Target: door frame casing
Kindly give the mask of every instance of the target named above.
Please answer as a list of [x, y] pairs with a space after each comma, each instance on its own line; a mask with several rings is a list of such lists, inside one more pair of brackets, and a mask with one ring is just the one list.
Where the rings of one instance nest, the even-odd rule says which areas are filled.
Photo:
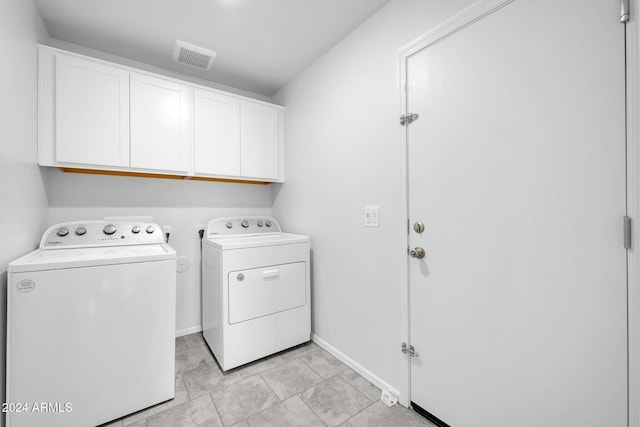
[[[638, 118], [640, 114], [640, 28], [634, 12], [640, 5], [640, 0], [632, 0], [631, 19], [626, 25], [627, 120], [627, 214], [633, 219], [640, 218], [640, 122]], [[628, 426], [633, 427], [640, 427], [640, 249], [640, 224], [633, 224], [633, 242], [638, 242], [628, 253], [628, 331]], [[398, 50], [399, 98], [399, 116], [413, 112], [407, 111], [407, 61], [414, 54], [446, 38], [516, 0], [479, 0], [454, 16], [405, 45]], [[409, 257], [401, 282], [401, 340], [410, 344], [410, 294]], [[400, 127], [401, 154], [406, 160], [403, 165], [403, 174], [406, 180], [402, 195], [404, 218], [407, 218], [407, 249], [409, 249], [409, 202], [408, 189], [409, 181], [407, 139], [407, 127]], [[411, 401], [410, 357], [406, 355], [405, 375], [406, 393], [401, 392], [399, 400], [402, 405], [409, 406]]]
[[627, 102], [627, 215], [631, 217], [633, 222], [632, 241], [632, 246], [628, 253], [628, 343], [629, 427], [640, 427], [640, 221], [640, 73], [640, 26], [636, 11], [640, 9], [640, 0], [631, 0], [631, 19], [626, 25], [626, 62], [627, 84], [626, 92]]

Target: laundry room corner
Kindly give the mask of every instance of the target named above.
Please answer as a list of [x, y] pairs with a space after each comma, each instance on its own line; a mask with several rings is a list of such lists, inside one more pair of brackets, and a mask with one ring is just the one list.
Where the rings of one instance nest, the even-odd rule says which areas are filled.
[[259, 215], [270, 216], [272, 212], [269, 186], [259, 185], [148, 178], [139, 178], [66, 173], [47, 168], [44, 172], [50, 206], [48, 222], [52, 224], [67, 221], [92, 219], [97, 220], [107, 217], [152, 217], [158, 225], [171, 227], [169, 243], [177, 252], [179, 266], [181, 260], [187, 260], [182, 264], [184, 271], [177, 273], [176, 318], [176, 335], [180, 336], [201, 331], [200, 240], [198, 228], [212, 218], [236, 215]]
[[146, 0], [0, 0], [0, 201], [0, 427], [183, 427], [195, 425], [254, 426], [523, 426], [640, 427], [640, 0], [195, 0], [187, 2]]

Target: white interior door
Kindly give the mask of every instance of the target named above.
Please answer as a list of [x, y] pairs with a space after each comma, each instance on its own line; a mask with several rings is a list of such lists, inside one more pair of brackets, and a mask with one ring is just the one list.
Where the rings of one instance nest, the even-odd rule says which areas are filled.
[[418, 220], [426, 225], [422, 234], [410, 229], [409, 245], [426, 249], [424, 259], [410, 259], [410, 339], [420, 356], [411, 359], [411, 400], [445, 423], [456, 427], [627, 426], [627, 329], [626, 252], [623, 247], [622, 222], [625, 211], [625, 139], [624, 26], [618, 22], [619, 2], [615, 0], [517, 0], [411, 56], [407, 61], [407, 109], [420, 117], [408, 127], [409, 208], [411, 225]]

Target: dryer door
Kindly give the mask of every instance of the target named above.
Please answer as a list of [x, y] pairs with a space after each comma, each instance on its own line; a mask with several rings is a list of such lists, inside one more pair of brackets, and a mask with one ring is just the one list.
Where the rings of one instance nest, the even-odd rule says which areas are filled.
[[233, 271], [228, 274], [229, 298], [229, 323], [233, 324], [300, 307], [305, 305], [307, 301], [305, 276], [306, 268], [304, 261], [290, 264], [275, 265], [252, 269]]

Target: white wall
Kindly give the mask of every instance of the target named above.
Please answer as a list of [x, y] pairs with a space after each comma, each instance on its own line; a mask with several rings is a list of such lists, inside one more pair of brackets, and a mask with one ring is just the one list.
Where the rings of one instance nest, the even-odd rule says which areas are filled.
[[[6, 315], [6, 270], [9, 262], [35, 249], [45, 228], [47, 212], [47, 201], [39, 169], [36, 164], [37, 128], [37, 55], [36, 44], [48, 36], [32, 0], [2, 0], [0, 4], [0, 51], [4, 52], [0, 73], [0, 197], [2, 208], [0, 212], [0, 284], [0, 341], [1, 402], [4, 402]], [[0, 424], [4, 425], [4, 417], [1, 417]]]
[[[311, 235], [313, 256], [313, 328], [316, 335], [389, 385], [402, 393], [405, 400], [408, 387], [407, 361], [400, 351], [402, 334], [401, 317], [401, 285], [406, 278], [406, 223], [402, 197], [405, 181], [400, 145], [398, 51], [402, 46], [471, 4], [473, 0], [393, 0], [274, 96], [274, 101], [286, 107], [286, 183], [273, 190], [273, 211], [285, 230]], [[380, 205], [380, 228], [363, 228], [363, 209], [365, 205]]]
[[183, 273], [177, 273], [177, 294], [176, 333], [182, 335], [201, 330], [200, 251], [200, 241], [195, 226], [217, 217], [245, 215], [271, 215], [271, 191], [268, 185], [226, 183], [148, 178], [140, 178], [63, 173], [53, 168], [43, 168], [50, 207], [48, 221], [50, 225], [65, 221], [102, 219], [106, 216], [151, 216], [162, 226], [171, 226], [170, 244], [177, 252], [179, 257], [188, 257], [191, 267]]

